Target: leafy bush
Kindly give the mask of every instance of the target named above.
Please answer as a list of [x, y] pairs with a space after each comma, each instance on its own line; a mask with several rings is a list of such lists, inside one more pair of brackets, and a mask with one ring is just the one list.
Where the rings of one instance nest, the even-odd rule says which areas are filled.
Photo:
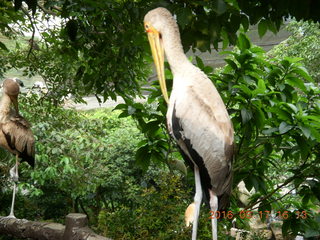
[[[127, 196], [137, 189], [127, 188], [126, 185], [136, 185], [134, 177], [142, 177], [141, 170], [134, 166], [134, 155], [136, 145], [141, 135], [129, 119], [120, 121], [117, 116], [119, 113], [108, 110], [84, 113], [53, 106], [45, 102], [39, 102], [34, 98], [23, 98], [21, 102], [23, 115], [33, 124], [33, 131], [36, 138], [36, 168], [32, 171], [22, 168], [21, 183], [20, 187], [28, 189], [28, 197], [32, 199], [34, 209], [39, 209], [37, 215], [46, 218], [58, 219], [65, 216], [69, 211], [86, 211], [89, 215], [99, 211], [103, 202], [106, 208], [122, 201], [131, 201]], [[57, 211], [58, 204], [60, 211]], [[20, 214], [25, 216], [25, 212]]]
[[304, 21], [291, 21], [286, 28], [291, 34], [287, 39], [272, 49], [268, 54], [270, 57], [274, 56], [283, 58], [286, 57], [298, 57], [303, 58], [301, 62], [306, 68], [310, 74], [316, 82], [320, 82], [320, 70], [319, 72], [320, 64], [320, 32], [319, 23], [310, 22]]
[[[120, 111], [112, 111], [107, 109], [85, 112], [80, 112], [55, 106], [45, 101], [39, 101], [39, 96], [33, 95], [21, 98], [21, 112], [33, 125], [32, 129], [36, 138], [36, 166], [34, 170], [22, 163], [20, 170], [20, 181], [19, 188], [24, 190], [24, 194], [18, 193], [16, 208], [16, 216], [24, 218], [59, 222], [64, 222], [65, 215], [71, 212], [85, 212], [89, 217], [91, 228], [97, 232], [116, 239], [171, 239], [185, 239], [190, 233], [190, 229], [184, 229], [183, 212], [192, 199], [187, 183], [188, 179], [178, 173], [174, 174], [167, 168], [155, 165], [144, 171], [136, 165], [135, 154], [138, 144], [142, 139], [142, 135], [131, 118], [118, 118]], [[7, 214], [10, 206], [11, 190], [1, 196], [1, 215]], [[207, 220], [208, 211], [205, 211], [204, 219]], [[8, 186], [8, 182], [3, 182], [4, 187]]]

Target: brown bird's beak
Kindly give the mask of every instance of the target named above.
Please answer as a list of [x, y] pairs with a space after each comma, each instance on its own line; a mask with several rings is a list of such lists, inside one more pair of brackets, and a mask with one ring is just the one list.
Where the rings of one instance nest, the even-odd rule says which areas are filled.
[[166, 102], [169, 103], [169, 99], [167, 91], [165, 78], [164, 63], [164, 50], [160, 35], [160, 33], [154, 28], [149, 24], [146, 21], [144, 24], [148, 37], [152, 53], [152, 54], [156, 68], [157, 73], [160, 86], [162, 93]]

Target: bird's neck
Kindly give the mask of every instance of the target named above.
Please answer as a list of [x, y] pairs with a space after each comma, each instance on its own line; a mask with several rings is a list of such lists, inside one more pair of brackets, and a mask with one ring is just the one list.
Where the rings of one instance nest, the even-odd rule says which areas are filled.
[[5, 94], [3, 94], [0, 105], [0, 111], [3, 112], [10, 112], [10, 109], [12, 101], [11, 100], [9, 96]]
[[[0, 115], [3, 116], [8, 116], [11, 111], [12, 113], [11, 104], [12, 102], [9, 96], [5, 94], [4, 93], [1, 99], [0, 106]], [[2, 118], [1, 120], [3, 120]]]
[[171, 70], [174, 75], [178, 74], [181, 69], [186, 69], [182, 66], [187, 65], [192, 65], [185, 54], [181, 43], [180, 35], [178, 29], [175, 29], [167, 28], [165, 32], [162, 34], [163, 38], [163, 44], [167, 60], [169, 63]]

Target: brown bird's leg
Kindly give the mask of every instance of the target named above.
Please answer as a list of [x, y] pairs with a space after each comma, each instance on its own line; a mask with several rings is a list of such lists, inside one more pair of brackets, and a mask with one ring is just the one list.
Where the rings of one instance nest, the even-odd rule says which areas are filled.
[[18, 153], [16, 156], [16, 163], [14, 169], [12, 173], [10, 173], [14, 184], [13, 189], [12, 203], [10, 213], [8, 217], [11, 218], [15, 218], [14, 213], [15, 198], [16, 194], [17, 185], [16, 183], [18, 180], [18, 164], [19, 166], [18, 157]]
[[216, 212], [218, 209], [218, 198], [214, 191], [213, 191], [210, 189], [209, 188], [210, 200], [209, 202], [211, 210], [213, 213], [213, 217], [211, 221], [212, 221], [212, 238], [213, 240], [217, 240], [218, 239], [217, 232], [217, 218], [214, 216], [217, 216]]

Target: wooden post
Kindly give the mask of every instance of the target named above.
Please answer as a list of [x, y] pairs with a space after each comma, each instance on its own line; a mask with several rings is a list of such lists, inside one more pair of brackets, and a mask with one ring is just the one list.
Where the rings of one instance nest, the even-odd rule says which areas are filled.
[[104, 240], [108, 240], [107, 238], [100, 236], [96, 234], [87, 226], [88, 224], [88, 220], [86, 215], [85, 214], [75, 213], [71, 213], [66, 216], [66, 223], [65, 221], [66, 226], [65, 231], [63, 236], [63, 240], [74, 240], [85, 239]]
[[69, 240], [74, 239], [73, 236], [75, 235], [75, 231], [88, 225], [88, 220], [86, 215], [85, 214], [75, 213], [71, 213], [66, 216], [65, 226], [66, 225], [65, 231], [63, 236], [63, 240]]

